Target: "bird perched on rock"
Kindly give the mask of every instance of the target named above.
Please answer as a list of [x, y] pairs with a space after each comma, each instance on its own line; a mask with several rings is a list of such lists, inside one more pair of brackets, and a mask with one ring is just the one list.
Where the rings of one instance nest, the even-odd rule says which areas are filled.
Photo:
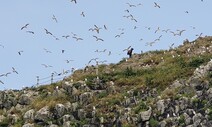
[[130, 59], [132, 57], [132, 53], [134, 49], [132, 47], [129, 51], [128, 49], [127, 56], [128, 54]]

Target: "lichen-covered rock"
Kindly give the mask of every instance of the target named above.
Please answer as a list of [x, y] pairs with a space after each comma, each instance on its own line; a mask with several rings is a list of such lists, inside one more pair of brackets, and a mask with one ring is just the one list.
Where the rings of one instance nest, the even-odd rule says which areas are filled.
[[152, 108], [150, 106], [149, 109], [146, 111], [140, 112], [139, 114], [142, 121], [148, 121], [149, 120], [152, 113]]
[[54, 112], [54, 116], [55, 114], [56, 118], [60, 118], [61, 117], [66, 113], [66, 109], [64, 105], [62, 104], [56, 104]]
[[50, 111], [49, 112], [49, 108], [50, 107], [46, 106], [42, 108], [38, 111], [36, 113], [35, 117], [35, 121], [40, 122], [44, 122], [45, 123], [50, 119], [52, 115]]
[[32, 109], [28, 111], [24, 114], [23, 118], [26, 120], [33, 120], [34, 118], [34, 113], [35, 113], [34, 109]]

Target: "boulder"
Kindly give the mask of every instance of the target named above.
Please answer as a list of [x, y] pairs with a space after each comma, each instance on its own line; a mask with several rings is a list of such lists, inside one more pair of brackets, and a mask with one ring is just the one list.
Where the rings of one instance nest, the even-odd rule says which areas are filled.
[[148, 121], [149, 120], [152, 113], [152, 108], [150, 106], [149, 109], [146, 111], [140, 112], [139, 114], [142, 121]]
[[28, 111], [24, 114], [23, 118], [26, 120], [33, 120], [34, 118], [34, 113], [35, 113], [34, 109], [32, 109]]
[[40, 109], [40, 110], [36, 112], [35, 119], [35, 121], [40, 122], [45, 122], [46, 123], [51, 117], [52, 116], [49, 110], [49, 108], [50, 107], [46, 106]]

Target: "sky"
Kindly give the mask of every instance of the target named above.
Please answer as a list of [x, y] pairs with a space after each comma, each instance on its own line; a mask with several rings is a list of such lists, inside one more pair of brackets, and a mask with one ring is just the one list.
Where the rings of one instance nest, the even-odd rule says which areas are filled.
[[[49, 84], [51, 81], [51, 74], [54, 73], [53, 82], [61, 80], [66, 76], [70, 75], [72, 69], [81, 69], [88, 65], [96, 65], [95, 61], [88, 62], [96, 57], [99, 62], [106, 61], [105, 64], [116, 63], [127, 57], [127, 53], [123, 50], [130, 46], [134, 49], [133, 53], [138, 53], [156, 50], [169, 49], [173, 43], [173, 48], [183, 44], [184, 39], [192, 41], [201, 36], [212, 36], [211, 26], [212, 18], [210, 18], [212, 1], [210, 0], [120, 0], [76, 0], [76, 2], [69, 0], [3, 0], [0, 5], [0, 17], [1, 15], [0, 25], [0, 90], [11, 89], [20, 89], [37, 85], [37, 76], [39, 76], [39, 85]], [[69, 72], [66, 74], [57, 75], [65, 71]], [[96, 37], [101, 39], [97, 41]], [[99, 28], [99, 33], [96, 32]]]

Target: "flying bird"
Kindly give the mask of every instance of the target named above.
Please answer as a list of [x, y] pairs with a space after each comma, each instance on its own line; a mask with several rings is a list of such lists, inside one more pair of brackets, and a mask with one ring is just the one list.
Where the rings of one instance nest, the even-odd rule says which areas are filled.
[[55, 16], [54, 14], [52, 18], [56, 23], [58, 22], [56, 17]]
[[88, 65], [93, 61], [97, 61], [96, 62], [98, 61], [96, 60], [100, 58], [91, 58], [93, 59], [89, 60]]
[[8, 73], [2, 74], [1, 73], [0, 77], [5, 76], [6, 77], [10, 74], [12, 73], [10, 72], [6, 72]]
[[3, 84], [4, 84], [4, 82], [0, 80], [0, 83]]
[[47, 52], [45, 53], [53, 53], [45, 48], [43, 49]]
[[26, 24], [22, 27], [21, 28], [22, 31], [25, 27], [26, 29], [29, 24], [28, 23]]
[[64, 51], [66, 50], [61, 50], [62, 53], [66, 52]]
[[155, 1], [154, 3], [154, 7], [156, 7], [160, 8], [160, 4], [159, 6]]
[[28, 33], [34, 34], [34, 32], [32, 31], [25, 31]]
[[70, 63], [71, 61], [75, 61], [73, 60], [66, 60], [65, 59], [66, 63]]
[[105, 25], [104, 24], [104, 29], [107, 30], [107, 26]]
[[105, 41], [103, 39], [98, 37], [94, 35], [92, 36], [95, 37], [97, 42], [98, 41], [100, 40], [101, 41]]
[[53, 67], [51, 65], [41, 64], [42, 65], [46, 68], [51, 67]]
[[14, 67], [12, 67], [12, 72], [18, 74], [18, 73]]
[[84, 12], [81, 12], [81, 14], [84, 18], [85, 16]]
[[123, 49], [123, 53], [125, 51], [128, 51], [131, 47], [132, 46], [127, 47], [129, 48]]
[[69, 35], [63, 35], [62, 37], [66, 38], [66, 39], [71, 36]]
[[54, 35], [46, 29], [45, 28], [43, 29], [46, 31], [46, 35], [47, 34]]
[[129, 7], [135, 7], [137, 6], [129, 3], [125, 3], [129, 5]]
[[77, 1], [75, 0], [71, 0], [72, 3], [73, 1], [76, 5]]
[[19, 53], [17, 54], [22, 55], [20, 54], [24, 51], [22, 50], [17, 52]]
[[71, 37], [75, 39], [77, 40], [75, 41], [84, 40], [82, 38], [74, 36], [75, 37]]

